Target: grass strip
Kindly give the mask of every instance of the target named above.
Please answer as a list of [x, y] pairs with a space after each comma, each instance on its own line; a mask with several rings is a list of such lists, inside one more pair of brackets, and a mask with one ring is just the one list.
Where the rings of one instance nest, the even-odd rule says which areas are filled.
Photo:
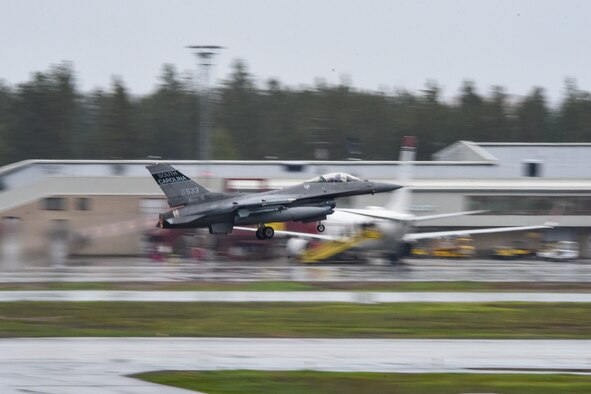
[[376, 373], [323, 372], [311, 371], [261, 371], [240, 370], [236, 371], [165, 371], [139, 374], [133, 377], [156, 383], [214, 394], [233, 394], [246, 393], [269, 394], [305, 394], [309, 393], [326, 394], [344, 394], [348, 393], [363, 394], [385, 393], [396, 394], [400, 393], [427, 394], [488, 393], [519, 394], [585, 394], [591, 392], [591, 376], [547, 374], [542, 375], [532, 374], [410, 374]]
[[309, 338], [313, 337], [356, 338], [450, 338], [591, 339], [591, 303], [403, 303], [369, 304], [329, 303], [193, 303], [137, 302], [0, 302], [0, 337], [109, 337], [132, 336], [143, 337], [166, 336], [197, 337], [289, 337]]
[[273, 281], [238, 282], [208, 282], [62, 282], [30, 283], [0, 283], [0, 291], [21, 290], [148, 290], [175, 291], [394, 291], [399, 292], [432, 291], [491, 292], [591, 292], [591, 283], [587, 282], [479, 282], [466, 281], [446, 282], [295, 282]]

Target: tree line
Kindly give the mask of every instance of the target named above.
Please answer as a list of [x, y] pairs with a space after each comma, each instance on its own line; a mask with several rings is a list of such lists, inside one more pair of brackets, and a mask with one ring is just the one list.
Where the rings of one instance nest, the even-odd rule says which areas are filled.
[[[574, 79], [565, 80], [565, 97], [556, 105], [550, 106], [542, 88], [535, 87], [524, 97], [515, 98], [497, 85], [485, 94], [479, 93], [476, 84], [466, 80], [453, 100], [443, 100], [441, 88], [434, 82], [428, 82], [421, 92], [398, 90], [389, 93], [359, 90], [345, 84], [330, 85], [318, 80], [315, 86], [296, 88], [286, 86], [276, 79], [267, 80], [261, 87], [243, 61], [236, 61], [230, 74], [210, 93], [213, 124], [210, 158], [255, 160], [277, 158], [282, 160], [341, 159], [396, 160], [402, 135], [416, 135], [419, 140], [418, 159], [428, 160], [434, 152], [458, 140], [539, 142], [591, 142], [591, 94], [578, 88]], [[82, 93], [76, 86], [75, 72], [71, 64], [64, 63], [33, 74], [29, 81], [13, 86], [0, 82], [0, 165], [27, 159], [144, 159], [148, 157], [160, 157], [164, 159], [198, 159], [199, 92], [191, 78], [181, 75], [172, 64], [163, 66], [158, 85], [152, 93], [140, 96], [131, 96], [122, 79], [114, 78], [109, 89]]]

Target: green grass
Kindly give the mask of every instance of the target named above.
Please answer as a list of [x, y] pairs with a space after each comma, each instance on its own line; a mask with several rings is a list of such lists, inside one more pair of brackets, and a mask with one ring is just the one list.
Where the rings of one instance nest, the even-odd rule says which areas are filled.
[[557, 338], [591, 339], [591, 303], [398, 303], [376, 304], [320, 303], [176, 303], [152, 302], [0, 302], [0, 337], [51, 337], [90, 336], [107, 337], [130, 336], [149, 337], [158, 336], [215, 337], [303, 337], [366, 338]]
[[591, 392], [591, 376], [563, 375], [509, 374], [406, 374], [372, 373], [321, 372], [311, 371], [282, 371], [276, 372], [240, 370], [236, 371], [208, 371], [204, 372], [182, 371], [167, 371], [139, 374], [134, 377], [157, 383], [213, 394], [239, 394], [243, 393], [270, 394], [372, 394], [379, 393], [400, 394], [404, 393], [423, 394], [489, 393], [518, 394], [585, 394]]
[[272, 281], [257, 281], [253, 282], [129, 282], [125, 283], [113, 282], [58, 282], [36, 283], [0, 283], [0, 291], [19, 290], [157, 290], [180, 291], [397, 291], [401, 292], [412, 291], [444, 291], [477, 292], [530, 291], [555, 292], [591, 292], [591, 283], [549, 282], [538, 283], [534, 282], [473, 282], [469, 281], [447, 282], [294, 282]]

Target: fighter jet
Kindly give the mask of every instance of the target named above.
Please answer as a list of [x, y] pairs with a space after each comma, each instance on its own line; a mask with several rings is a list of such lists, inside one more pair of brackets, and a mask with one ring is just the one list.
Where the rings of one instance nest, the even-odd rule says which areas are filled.
[[321, 222], [334, 212], [336, 205], [335, 199], [340, 197], [387, 192], [399, 189], [401, 185], [375, 182], [360, 179], [346, 173], [333, 173], [319, 176], [297, 185], [278, 190], [250, 194], [210, 192], [168, 164], [158, 163], [146, 167], [166, 196], [171, 210], [160, 215], [157, 227], [164, 228], [208, 228], [211, 234], [230, 234], [235, 225], [257, 225], [256, 235], [257, 239], [271, 239], [274, 235], [274, 229], [264, 223], [293, 221], [306, 222], [318, 222], [317, 230], [322, 233], [326, 228]]

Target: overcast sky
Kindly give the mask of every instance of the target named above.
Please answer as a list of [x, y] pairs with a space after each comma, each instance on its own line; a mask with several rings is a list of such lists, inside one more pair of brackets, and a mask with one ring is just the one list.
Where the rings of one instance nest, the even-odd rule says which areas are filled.
[[565, 77], [575, 77], [582, 90], [591, 90], [591, 1], [498, 0], [408, 1], [382, 0], [273, 0], [209, 0], [150, 0], [0, 0], [0, 78], [6, 83], [15, 84], [29, 80], [31, 72], [47, 70], [50, 65], [66, 60], [73, 62], [81, 91], [109, 87], [113, 75], [120, 76], [133, 94], [148, 93], [154, 89], [163, 63], [173, 63], [182, 71], [196, 71], [196, 60], [184, 46], [191, 44], [214, 44], [226, 47], [217, 59], [216, 79], [225, 78], [234, 59], [243, 59], [260, 82], [273, 77], [290, 86], [313, 85], [317, 77], [335, 84], [347, 79], [356, 88], [389, 91], [397, 87], [415, 91], [423, 88], [427, 80], [437, 80], [447, 97], [456, 95], [463, 79], [475, 80], [480, 92], [487, 93], [492, 85], [505, 86], [510, 94], [526, 95], [534, 85], [544, 87], [553, 101], [562, 97]]

